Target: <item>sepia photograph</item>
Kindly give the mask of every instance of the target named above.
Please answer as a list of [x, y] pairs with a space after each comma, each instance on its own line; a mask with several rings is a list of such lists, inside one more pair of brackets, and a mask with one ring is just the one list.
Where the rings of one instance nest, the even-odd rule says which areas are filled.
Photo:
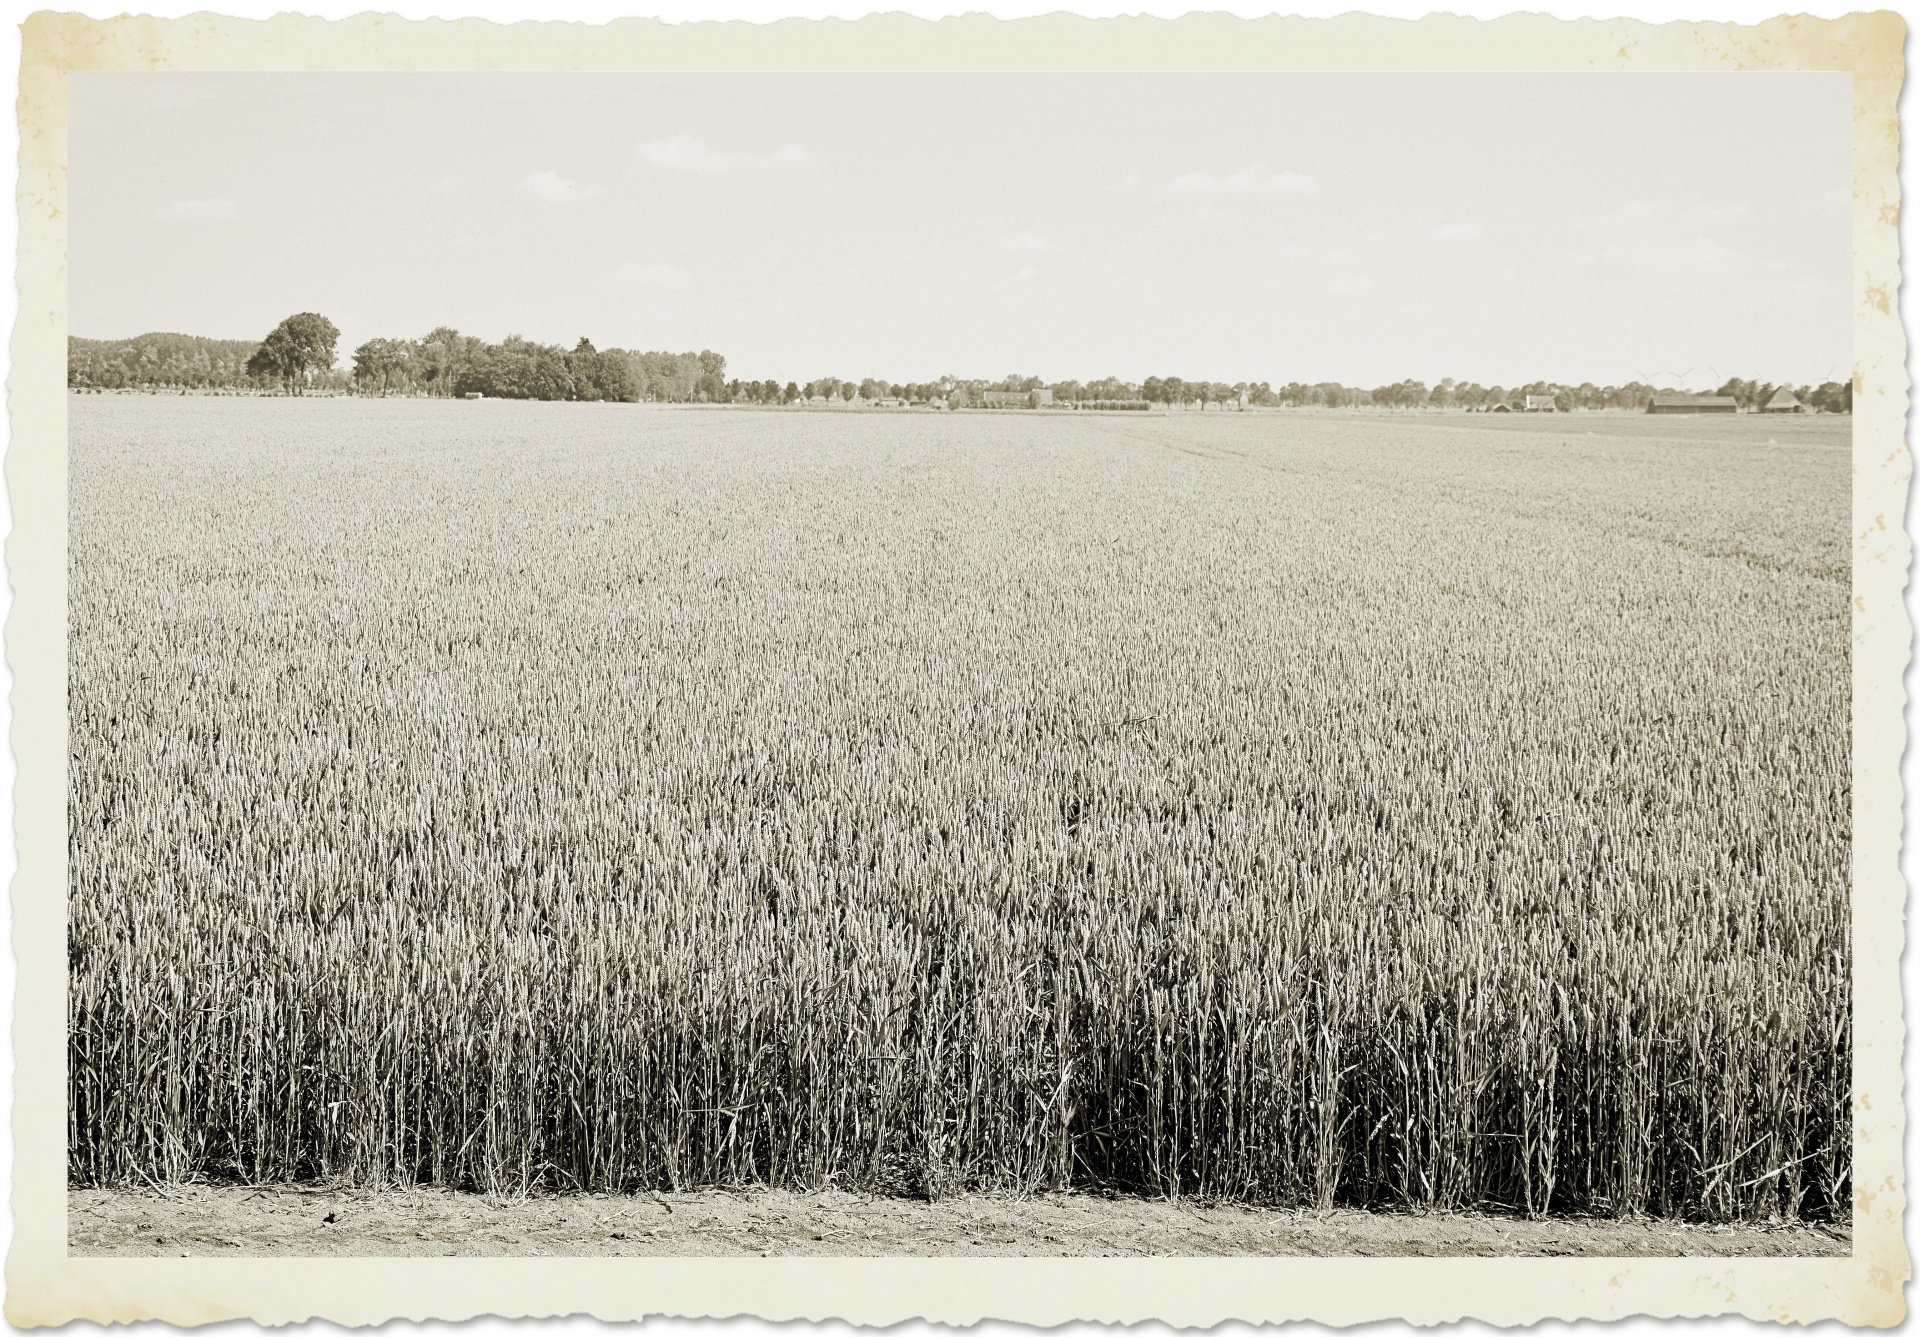
[[72, 72], [65, 81], [65, 1236], [75, 1259], [788, 1258], [1849, 1258], [1856, 1219], [1855, 707], [1855, 95], [1843, 71], [734, 70]]

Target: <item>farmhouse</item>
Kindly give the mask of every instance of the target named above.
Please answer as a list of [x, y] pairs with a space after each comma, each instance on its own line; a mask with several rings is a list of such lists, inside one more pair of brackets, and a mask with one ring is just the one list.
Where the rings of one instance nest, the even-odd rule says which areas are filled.
[[1787, 387], [1781, 386], [1762, 407], [1760, 411], [1766, 413], [1799, 413], [1805, 411], [1805, 407]]
[[1557, 410], [1556, 399], [1553, 393], [1529, 393], [1524, 395], [1524, 410], [1528, 412], [1552, 412]]
[[1689, 394], [1655, 394], [1650, 399], [1647, 412], [1651, 414], [1732, 414], [1738, 412], [1738, 403], [1733, 397]]

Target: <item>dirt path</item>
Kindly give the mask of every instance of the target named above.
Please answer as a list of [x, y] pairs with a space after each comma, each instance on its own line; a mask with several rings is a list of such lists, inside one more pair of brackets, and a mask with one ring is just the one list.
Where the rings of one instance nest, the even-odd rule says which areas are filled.
[[1540, 1222], [1477, 1214], [1312, 1213], [1069, 1194], [1024, 1199], [974, 1196], [931, 1203], [837, 1192], [711, 1191], [635, 1196], [545, 1196], [514, 1200], [437, 1190], [379, 1191], [184, 1187], [158, 1191], [69, 1191], [69, 1251], [84, 1256], [360, 1256], [881, 1255], [935, 1256], [1370, 1255], [1804, 1256], [1849, 1254], [1850, 1231], [1809, 1226], [1696, 1226], [1670, 1221], [1555, 1220]]

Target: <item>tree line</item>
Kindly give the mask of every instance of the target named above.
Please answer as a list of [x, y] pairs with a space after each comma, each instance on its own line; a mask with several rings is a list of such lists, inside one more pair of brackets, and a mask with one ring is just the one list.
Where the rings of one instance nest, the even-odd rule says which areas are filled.
[[[1175, 405], [1240, 404], [1259, 407], [1330, 408], [1373, 407], [1407, 411], [1428, 409], [1482, 411], [1523, 408], [1529, 396], [1551, 396], [1559, 411], [1606, 410], [1644, 411], [1655, 394], [1674, 393], [1670, 389], [1636, 381], [1616, 386], [1535, 381], [1511, 387], [1445, 379], [1431, 387], [1415, 379], [1374, 387], [1347, 386], [1336, 382], [1271, 384], [1267, 382], [1220, 382], [1156, 376], [1137, 382], [1111, 377], [1084, 383], [1073, 380], [1047, 383], [1040, 377], [1015, 374], [996, 381], [947, 377], [928, 383], [892, 383], [874, 378], [858, 381], [829, 378], [809, 383], [797, 396], [867, 400], [944, 401], [963, 405], [980, 403], [986, 391], [1028, 392], [1046, 389], [1056, 404], [1127, 403]], [[1786, 385], [1804, 405], [1822, 412], [1851, 412], [1851, 384], [1831, 381], [1818, 386]], [[1743, 409], [1760, 408], [1782, 385], [1733, 379], [1714, 394], [1735, 398]]]
[[668, 402], [720, 401], [726, 397], [725, 357], [708, 350], [680, 353], [598, 348], [584, 336], [570, 349], [511, 336], [496, 345], [442, 326], [418, 340], [375, 339], [361, 345], [352, 355], [351, 385], [362, 393], [443, 396], [479, 395], [490, 398], [626, 402], [649, 400]]
[[259, 389], [263, 383], [246, 369], [259, 344], [255, 341], [220, 340], [170, 333], [153, 333], [123, 340], [97, 340], [69, 337], [68, 386], [79, 389]]
[[725, 377], [725, 357], [711, 351], [674, 353], [655, 351], [599, 350], [584, 337], [571, 349], [510, 337], [496, 344], [441, 326], [420, 339], [372, 339], [354, 349], [349, 368], [336, 368], [339, 331], [327, 318], [310, 312], [290, 316], [258, 343], [162, 333], [121, 340], [69, 339], [68, 384], [75, 389], [137, 389], [311, 392], [565, 400], [716, 402], [753, 397]]
[[1806, 385], [1779, 385], [1769, 382], [1731, 378], [1714, 393], [1718, 396], [1734, 398], [1743, 410], [1750, 411], [1765, 406], [1781, 388], [1789, 390], [1801, 403], [1818, 412], [1831, 413], [1851, 413], [1852, 382], [1827, 382], [1814, 387]]
[[[302, 313], [289, 317], [257, 344], [160, 332], [117, 341], [69, 338], [69, 386], [78, 389], [167, 389], [310, 392], [561, 400], [784, 404], [797, 402], [982, 404], [987, 391], [1047, 392], [1061, 406], [1240, 405], [1263, 407], [1494, 411], [1523, 407], [1529, 396], [1551, 396], [1557, 410], [1643, 410], [1662, 388], [1636, 381], [1614, 387], [1537, 381], [1509, 388], [1445, 379], [1431, 387], [1415, 379], [1369, 388], [1334, 383], [1221, 382], [1152, 375], [1137, 383], [1112, 376], [1084, 383], [1013, 374], [996, 381], [948, 376], [925, 382], [823, 377], [808, 382], [728, 379], [725, 357], [709, 350], [678, 353], [597, 348], [584, 336], [570, 349], [511, 336], [496, 344], [440, 326], [419, 339], [371, 339], [353, 350], [350, 369], [336, 368], [338, 331], [323, 315]], [[1851, 383], [1794, 386], [1733, 378], [1716, 391], [1749, 410], [1760, 408], [1782, 387], [1813, 411], [1850, 413]]]

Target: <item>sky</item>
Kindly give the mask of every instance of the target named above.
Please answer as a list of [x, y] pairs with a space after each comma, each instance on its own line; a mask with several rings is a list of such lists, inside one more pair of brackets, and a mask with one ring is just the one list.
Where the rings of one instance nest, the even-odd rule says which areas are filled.
[[70, 333], [112, 339], [158, 330], [257, 340], [289, 313], [318, 310], [340, 326], [342, 362], [366, 338], [416, 337], [441, 324], [484, 337], [725, 354], [731, 375], [749, 379], [1003, 377], [1304, 381], [1655, 382], [1706, 389], [1731, 376], [1798, 383], [1847, 378], [1850, 362], [1849, 77], [1826, 73], [1394, 74], [963, 73], [273, 74], [83, 73], [70, 76]]

